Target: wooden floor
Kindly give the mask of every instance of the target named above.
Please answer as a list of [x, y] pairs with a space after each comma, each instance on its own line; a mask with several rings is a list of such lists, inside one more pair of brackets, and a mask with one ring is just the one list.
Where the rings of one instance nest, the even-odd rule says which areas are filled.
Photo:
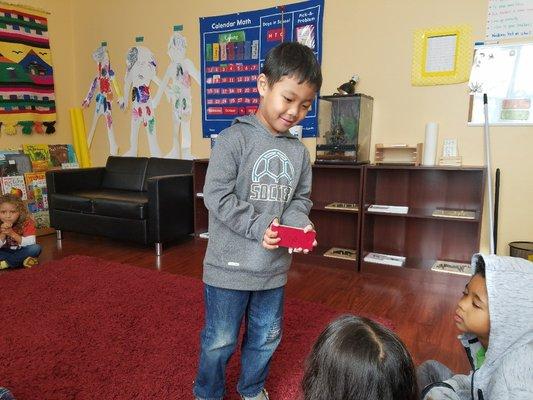
[[[427, 359], [436, 359], [446, 364], [455, 372], [466, 372], [468, 368], [466, 357], [457, 339], [457, 332], [452, 320], [457, 300], [467, 281], [464, 277], [427, 272], [421, 272], [416, 280], [382, 274], [359, 273], [336, 268], [334, 259], [329, 266], [306, 265], [304, 255], [292, 264], [287, 287], [287, 296], [323, 304], [341, 312], [364, 313], [383, 317], [392, 321], [396, 327], [396, 331], [406, 344], [417, 364]], [[69, 255], [78, 254], [100, 257], [105, 259], [169, 273], [201, 278], [206, 241], [202, 239], [190, 239], [164, 247], [162, 257], [156, 257], [153, 248], [74, 233], [64, 232], [62, 241], [58, 242], [55, 235], [42, 236], [37, 239], [43, 247], [41, 262], [62, 258]]]

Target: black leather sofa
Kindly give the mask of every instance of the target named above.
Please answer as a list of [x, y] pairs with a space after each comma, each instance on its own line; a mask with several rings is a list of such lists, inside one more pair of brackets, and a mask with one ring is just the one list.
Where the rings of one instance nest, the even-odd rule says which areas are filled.
[[155, 244], [157, 255], [161, 254], [163, 243], [193, 233], [193, 206], [192, 161], [172, 159], [132, 157], [116, 157], [110, 156], [105, 167], [58, 170], [47, 171], [46, 176], [51, 226], [57, 230], [57, 235], [60, 240], [62, 230], [105, 236], [109, 238], [130, 240], [148, 245]]

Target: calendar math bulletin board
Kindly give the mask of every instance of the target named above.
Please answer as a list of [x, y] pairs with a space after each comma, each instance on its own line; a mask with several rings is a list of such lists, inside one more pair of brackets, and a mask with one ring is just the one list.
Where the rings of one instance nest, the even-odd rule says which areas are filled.
[[[313, 0], [305, 2], [259, 10], [218, 16], [200, 18], [202, 118], [203, 137], [208, 137], [212, 134], [217, 134], [230, 125], [235, 117], [255, 113], [259, 105], [259, 98], [256, 83], [268, 51], [283, 41], [297, 41], [312, 48], [320, 64], [322, 53], [322, 32], [324, 0]], [[305, 119], [299, 123], [303, 126], [303, 137], [315, 137], [318, 133], [318, 101], [316, 98]]]

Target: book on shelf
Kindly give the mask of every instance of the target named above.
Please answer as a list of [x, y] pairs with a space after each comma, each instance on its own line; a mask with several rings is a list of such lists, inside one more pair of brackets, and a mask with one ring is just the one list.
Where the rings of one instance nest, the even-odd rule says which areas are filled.
[[398, 256], [386, 254], [378, 253], [371, 252], [366, 255], [364, 259], [365, 263], [366, 262], [389, 265], [396, 266], [404, 266], [406, 258], [402, 256]]
[[52, 163], [49, 149], [48, 145], [44, 144], [33, 144], [35, 145], [27, 144], [23, 144], [23, 152], [28, 155], [31, 161], [32, 166], [32, 170], [35, 172], [46, 171], [52, 167]]
[[468, 219], [475, 219], [476, 215], [476, 212], [471, 210], [452, 209], [438, 208], [433, 211], [432, 216], [437, 217], [447, 218]]
[[403, 214], [407, 214], [409, 210], [409, 206], [401, 206], [385, 205], [371, 204], [368, 208], [368, 212], [388, 213]]
[[14, 154], [6, 154], [5, 157], [6, 162], [14, 165], [15, 169], [15, 175], [22, 175], [28, 172], [32, 172], [32, 167], [30, 159], [27, 154], [21, 153]]
[[7, 176], [19, 175], [17, 172], [16, 162], [13, 160], [3, 159], [5, 160], [0, 160], [0, 177]]
[[359, 211], [359, 207], [358, 204], [352, 203], [335, 202], [327, 204], [324, 208], [326, 209], [335, 210], [355, 211]]
[[24, 175], [25, 180], [27, 189], [28, 204], [28, 209], [33, 213], [39, 211], [43, 211], [48, 210], [48, 205], [47, 188], [46, 181], [45, 172], [31, 172]]
[[13, 175], [17, 175], [16, 162], [7, 159], [7, 155], [20, 154], [19, 150], [4, 149], [6, 150], [0, 150], [0, 177], [5, 176]]
[[57, 168], [61, 168], [63, 163], [67, 163], [71, 161], [69, 161], [68, 146], [65, 144], [48, 144], [49, 150], [51, 163], [53, 167]]
[[1, 184], [2, 194], [11, 194], [15, 195], [19, 197], [23, 200], [27, 200], [27, 192], [25, 183], [24, 178], [21, 174], [16, 176], [9, 176], [1, 177], [0, 180]]
[[356, 250], [351, 249], [343, 248], [332, 247], [323, 254], [326, 258], [327, 257], [356, 261], [357, 257], [357, 255]]
[[50, 222], [49, 213], [46, 209], [42, 211], [38, 211], [31, 214], [35, 222], [35, 225], [37, 229], [42, 229], [49, 228], [50, 226]]
[[466, 263], [460, 263], [456, 262], [446, 261], [437, 260], [431, 268], [432, 271], [448, 273], [453, 274], [464, 275], [468, 276], [472, 275], [472, 268], [470, 264]]

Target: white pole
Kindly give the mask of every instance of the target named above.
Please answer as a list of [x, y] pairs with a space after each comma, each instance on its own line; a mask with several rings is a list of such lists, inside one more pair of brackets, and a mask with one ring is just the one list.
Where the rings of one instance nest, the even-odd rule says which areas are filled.
[[492, 174], [491, 157], [490, 142], [488, 108], [488, 98], [486, 93], [483, 94], [484, 108], [484, 120], [485, 118], [484, 127], [485, 162], [487, 170], [487, 179], [488, 201], [489, 211], [488, 209], [489, 221], [489, 228], [490, 250], [490, 254], [495, 254], [494, 241], [494, 237], [493, 233], [494, 231], [493, 210], [494, 210], [492, 194], [493, 193], [492, 186]]

